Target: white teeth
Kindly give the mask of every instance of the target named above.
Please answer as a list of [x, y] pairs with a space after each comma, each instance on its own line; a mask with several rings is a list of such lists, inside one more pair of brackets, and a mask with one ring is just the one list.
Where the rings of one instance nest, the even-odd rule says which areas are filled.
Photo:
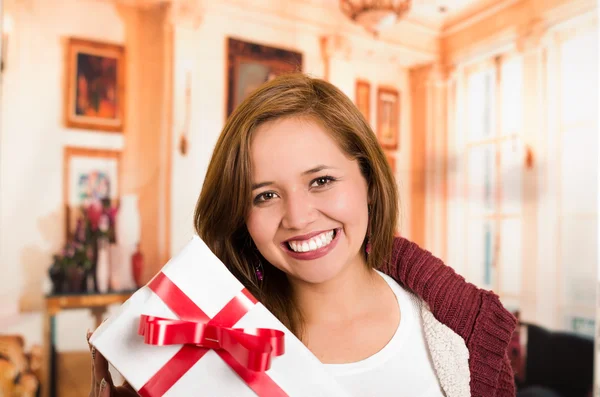
[[313, 251], [323, 247], [329, 244], [333, 240], [334, 234], [334, 230], [326, 232], [312, 238], [306, 241], [290, 241], [288, 242], [291, 249], [296, 252], [304, 252]]

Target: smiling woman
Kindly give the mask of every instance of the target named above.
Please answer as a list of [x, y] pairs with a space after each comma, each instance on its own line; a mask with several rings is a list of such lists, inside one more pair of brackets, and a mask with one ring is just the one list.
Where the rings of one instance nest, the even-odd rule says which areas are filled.
[[[516, 322], [493, 294], [476, 288], [428, 253], [402, 238], [395, 238], [398, 215], [398, 196], [396, 182], [382, 149], [369, 125], [350, 99], [330, 83], [298, 74], [281, 76], [259, 88], [233, 112], [217, 142], [195, 213], [196, 229], [199, 235], [231, 271], [272, 312], [303, 341], [352, 395], [400, 395], [423, 396], [514, 396], [513, 376], [505, 353]], [[450, 348], [452, 358], [439, 353]]]
[[[327, 82], [298, 74], [281, 76], [259, 88], [232, 113], [217, 143], [195, 211], [195, 224], [198, 235], [238, 279], [325, 364], [328, 372], [353, 396], [490, 396], [507, 397], [515, 394], [511, 368], [506, 353], [516, 320], [501, 305], [496, 295], [478, 289], [430, 254], [395, 234], [398, 215], [398, 194], [394, 177], [375, 135], [360, 112], [340, 90]], [[106, 365], [102, 357], [96, 354], [95, 379], [103, 379]], [[125, 392], [109, 386], [115, 396]]]

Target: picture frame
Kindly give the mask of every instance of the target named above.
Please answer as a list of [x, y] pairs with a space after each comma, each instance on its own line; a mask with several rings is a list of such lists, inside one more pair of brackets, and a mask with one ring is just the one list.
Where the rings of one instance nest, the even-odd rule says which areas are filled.
[[80, 209], [89, 199], [109, 199], [111, 203], [116, 203], [120, 194], [121, 182], [121, 152], [113, 150], [103, 150], [74, 147], [65, 147], [63, 158], [63, 199], [65, 214], [66, 237], [69, 238], [73, 234]]
[[398, 149], [399, 143], [400, 105], [400, 92], [394, 88], [388, 87], [378, 87], [377, 96], [377, 136], [381, 146], [385, 149], [395, 150]]
[[111, 132], [123, 132], [125, 124], [125, 99], [126, 91], [125, 72], [126, 52], [123, 46], [114, 44], [77, 38], [68, 38], [66, 42], [65, 59], [65, 86], [63, 110], [64, 124], [69, 128], [73, 128]]
[[360, 112], [362, 113], [368, 124], [370, 124], [370, 100], [371, 86], [369, 82], [361, 79], [357, 79], [355, 86], [355, 103]]
[[234, 38], [227, 38], [227, 92], [226, 117], [229, 117], [235, 108], [252, 92], [259, 86], [277, 76], [282, 74], [302, 71], [303, 57], [302, 53], [286, 49], [273, 47], [256, 43], [241, 40]]

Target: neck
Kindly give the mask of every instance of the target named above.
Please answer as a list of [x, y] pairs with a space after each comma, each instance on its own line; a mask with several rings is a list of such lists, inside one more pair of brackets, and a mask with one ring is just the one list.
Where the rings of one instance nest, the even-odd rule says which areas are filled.
[[352, 319], [368, 310], [373, 293], [376, 289], [378, 276], [373, 269], [367, 268], [365, 261], [362, 259], [351, 264], [341, 271], [335, 278], [319, 284], [311, 284], [296, 280], [291, 280], [294, 301], [302, 314], [303, 322], [308, 325], [318, 323], [347, 321]]

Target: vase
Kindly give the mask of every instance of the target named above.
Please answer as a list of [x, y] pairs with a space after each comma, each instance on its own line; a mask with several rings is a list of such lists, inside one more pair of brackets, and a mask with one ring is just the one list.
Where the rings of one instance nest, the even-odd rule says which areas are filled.
[[116, 243], [122, 246], [129, 246], [133, 247], [134, 251], [140, 240], [141, 233], [140, 216], [138, 206], [138, 196], [131, 194], [133, 195], [125, 195], [120, 198], [119, 206], [116, 218]]
[[141, 235], [141, 223], [138, 205], [138, 197], [135, 195], [125, 195], [120, 198], [119, 208], [116, 217], [116, 242], [117, 248], [111, 258], [116, 260], [112, 263], [115, 274], [115, 282], [121, 290], [130, 290], [135, 288], [135, 283], [132, 272], [132, 264], [131, 260], [137, 249]]
[[71, 266], [67, 271], [67, 278], [68, 292], [73, 293], [78, 293], [82, 292], [83, 286], [84, 285], [85, 271], [82, 267], [76, 266]]
[[52, 284], [52, 294], [59, 294], [63, 293], [64, 289], [65, 278], [65, 274], [64, 270], [57, 265], [52, 265], [49, 270], [49, 276], [51, 280]]
[[136, 251], [133, 255], [131, 260], [132, 264], [132, 273], [134, 280], [136, 288], [140, 288], [143, 284], [142, 279], [144, 268], [144, 257], [142, 253], [139, 248], [139, 244], [138, 243]]
[[104, 238], [98, 239], [98, 247], [96, 265], [96, 286], [99, 293], [104, 293], [108, 292], [109, 288], [110, 276], [110, 268], [109, 245], [108, 240]]

